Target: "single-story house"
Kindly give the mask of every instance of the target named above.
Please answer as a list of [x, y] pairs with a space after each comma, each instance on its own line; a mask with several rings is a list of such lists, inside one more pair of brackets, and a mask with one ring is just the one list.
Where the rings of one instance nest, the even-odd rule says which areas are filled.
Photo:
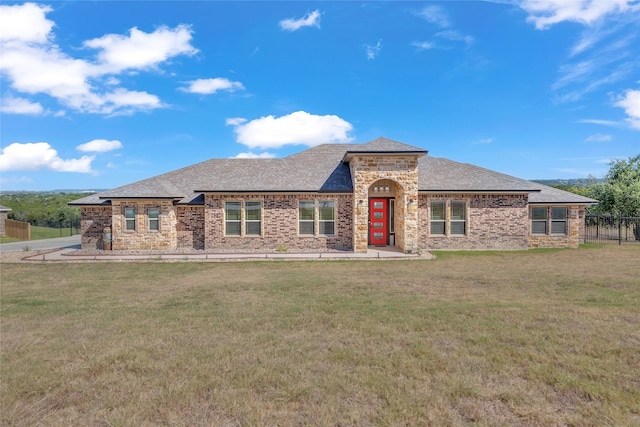
[[592, 199], [468, 164], [429, 156], [425, 149], [382, 138], [363, 144], [325, 144], [279, 159], [213, 159], [71, 202], [81, 208], [82, 249], [145, 250], [203, 250], [213, 252], [254, 251], [323, 251], [338, 250], [366, 252], [369, 246], [393, 246], [406, 253], [424, 250], [518, 250], [536, 247], [576, 247], [584, 241], [585, 206], [597, 202]]

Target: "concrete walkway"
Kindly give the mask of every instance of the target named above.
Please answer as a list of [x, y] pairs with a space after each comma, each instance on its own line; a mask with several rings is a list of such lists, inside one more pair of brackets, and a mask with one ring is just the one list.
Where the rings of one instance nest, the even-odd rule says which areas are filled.
[[282, 260], [366, 260], [382, 259], [386, 260], [429, 259], [434, 257], [430, 254], [405, 254], [394, 248], [379, 248], [375, 247], [369, 248], [368, 253], [340, 252], [302, 253], [150, 253], [146, 254], [142, 253], [136, 254], [121, 253], [117, 251], [88, 254], [72, 248], [61, 248], [23, 257], [23, 261], [48, 262], [83, 262], [106, 261], [116, 262], [131, 261], [154, 261], [158, 262], [173, 261], [195, 261], [199, 262], [228, 261], [254, 261], [265, 260], [269, 261]]

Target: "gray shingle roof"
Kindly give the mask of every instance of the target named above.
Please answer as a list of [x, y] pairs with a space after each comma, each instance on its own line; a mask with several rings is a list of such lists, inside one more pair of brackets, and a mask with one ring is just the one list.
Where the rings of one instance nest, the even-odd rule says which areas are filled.
[[0, 206], [0, 212], [4, 212], [11, 211], [12, 209], [8, 207], [1, 205]]
[[344, 161], [349, 154], [364, 153], [380, 154], [389, 153], [418, 154], [419, 158], [419, 191], [435, 191], [530, 192], [532, 202], [591, 203], [590, 199], [482, 168], [445, 159], [426, 156], [427, 150], [384, 138], [379, 138], [365, 144], [326, 144], [317, 146], [281, 159], [213, 159], [117, 188], [83, 198], [69, 203], [75, 205], [93, 205], [108, 204], [110, 199], [127, 198], [157, 198], [172, 199], [182, 204], [203, 204], [202, 192], [240, 193], [245, 192], [259, 193], [272, 192], [353, 192], [349, 166]]

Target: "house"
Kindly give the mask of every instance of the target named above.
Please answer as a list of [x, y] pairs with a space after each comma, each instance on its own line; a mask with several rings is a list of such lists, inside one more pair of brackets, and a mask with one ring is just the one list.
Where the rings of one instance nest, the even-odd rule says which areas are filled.
[[0, 236], [5, 236], [6, 234], [6, 221], [8, 218], [8, 212], [11, 211], [11, 208], [0, 205]]
[[323, 251], [338, 250], [366, 252], [369, 246], [391, 246], [407, 253], [423, 250], [518, 250], [536, 247], [576, 247], [583, 242], [585, 207], [595, 200], [475, 166], [429, 156], [426, 150], [384, 138], [379, 138], [364, 144], [323, 144], [281, 159], [213, 159], [71, 202], [81, 208], [82, 249], [111, 248], [115, 250], [202, 250], [214, 252], [255, 251]]

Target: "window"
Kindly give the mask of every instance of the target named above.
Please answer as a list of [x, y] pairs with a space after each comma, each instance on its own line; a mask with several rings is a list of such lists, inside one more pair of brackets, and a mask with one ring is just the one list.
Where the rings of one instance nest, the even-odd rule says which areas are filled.
[[567, 207], [533, 207], [531, 211], [531, 234], [567, 234]]
[[158, 208], [149, 208], [148, 211], [148, 229], [154, 231], [159, 231], [159, 215], [160, 209]]
[[451, 201], [450, 233], [450, 234], [455, 235], [464, 235], [466, 232], [466, 202], [462, 201]]
[[130, 231], [135, 231], [136, 229], [136, 209], [134, 208], [125, 208], [125, 212], [124, 210], [125, 216], [125, 230]]
[[389, 233], [395, 233], [395, 200], [390, 198], [389, 203], [389, 225], [388, 227]]
[[241, 236], [241, 201], [226, 201], [225, 204], [225, 234], [231, 236]]
[[445, 235], [446, 205], [446, 201], [432, 201], [430, 204], [430, 234], [435, 235]]
[[532, 210], [532, 234], [547, 234], [547, 207], [533, 207]]
[[335, 229], [335, 211], [334, 207], [335, 203], [334, 201], [319, 201], [319, 234], [326, 235], [334, 235]]
[[299, 235], [315, 235], [314, 223], [315, 224], [315, 201], [299, 201]]
[[246, 201], [245, 204], [245, 235], [261, 235], [261, 202], [257, 201]]
[[322, 200], [318, 201], [299, 201], [299, 213], [298, 217], [299, 225], [299, 234], [308, 236], [319, 235], [331, 236], [335, 234], [335, 201], [327, 200]]
[[551, 207], [551, 234], [566, 234], [567, 215], [567, 211], [566, 207]]

